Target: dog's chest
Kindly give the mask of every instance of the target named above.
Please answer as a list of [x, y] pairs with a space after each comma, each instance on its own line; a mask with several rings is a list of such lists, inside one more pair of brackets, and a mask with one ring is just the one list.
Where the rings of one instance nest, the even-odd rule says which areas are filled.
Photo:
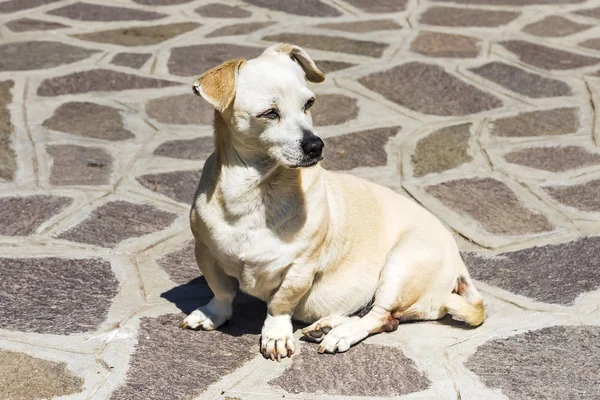
[[233, 219], [226, 217], [221, 210], [205, 205], [200, 211], [202, 223], [205, 227], [202, 239], [209, 248], [212, 254], [227, 274], [237, 278], [243, 291], [262, 299], [268, 298], [272, 293], [279, 286], [287, 268], [294, 261], [301, 250], [302, 243], [297, 241], [285, 242], [275, 233], [268, 226], [264, 216], [264, 212], [259, 209], [255, 212]]

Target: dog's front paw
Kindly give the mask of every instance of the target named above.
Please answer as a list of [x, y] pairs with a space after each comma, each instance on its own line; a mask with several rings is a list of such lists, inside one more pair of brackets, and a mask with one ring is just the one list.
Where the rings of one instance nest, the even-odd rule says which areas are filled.
[[269, 315], [268, 314], [262, 329], [261, 340], [261, 352], [264, 357], [268, 359], [280, 361], [281, 358], [290, 357], [295, 351], [295, 340], [293, 336], [293, 330], [290, 316], [286, 315], [274, 316]]
[[232, 314], [232, 308], [231, 304], [225, 302], [221, 302], [213, 298], [207, 305], [198, 308], [186, 317], [180, 326], [182, 328], [198, 329], [200, 328], [204, 330], [214, 330], [230, 319]]

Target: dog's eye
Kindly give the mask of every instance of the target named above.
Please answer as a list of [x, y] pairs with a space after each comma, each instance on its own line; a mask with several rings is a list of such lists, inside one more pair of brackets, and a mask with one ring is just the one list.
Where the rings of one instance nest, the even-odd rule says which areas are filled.
[[305, 112], [309, 110], [313, 105], [315, 101], [315, 99], [314, 98], [310, 98], [306, 103], [304, 107], [304, 110]]
[[263, 113], [259, 115], [259, 117], [268, 119], [273, 120], [279, 119], [280, 116], [278, 110], [274, 108], [272, 109], [270, 109]]

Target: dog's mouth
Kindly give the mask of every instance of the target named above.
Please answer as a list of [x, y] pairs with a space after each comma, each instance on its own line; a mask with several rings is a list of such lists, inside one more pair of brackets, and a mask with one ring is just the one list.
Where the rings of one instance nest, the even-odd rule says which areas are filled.
[[304, 168], [311, 167], [315, 165], [324, 158], [320, 156], [315, 158], [303, 160], [299, 163], [295, 165], [294, 165], [290, 168]]

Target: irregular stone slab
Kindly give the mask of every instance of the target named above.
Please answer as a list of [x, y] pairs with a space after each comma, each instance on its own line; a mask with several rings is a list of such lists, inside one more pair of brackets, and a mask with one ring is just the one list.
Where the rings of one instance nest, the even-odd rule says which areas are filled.
[[345, 2], [366, 12], [371, 13], [390, 13], [404, 11], [406, 7], [408, 0], [345, 0]]
[[555, 229], [545, 216], [534, 212], [526, 208], [507, 185], [495, 179], [489, 178], [471, 178], [469, 179], [460, 179], [426, 187], [426, 191], [447, 206], [459, 213], [463, 213], [474, 219], [484, 228], [492, 233], [502, 235], [521, 235], [541, 233], [551, 231]]
[[17, 168], [16, 161], [16, 155], [11, 144], [11, 137], [14, 127], [11, 121], [10, 111], [8, 110], [8, 106], [12, 101], [12, 95], [11, 90], [14, 86], [14, 82], [9, 80], [10, 81], [0, 81], [0, 179], [11, 181], [14, 180], [15, 173]]
[[141, 46], [157, 44], [182, 34], [193, 30], [201, 26], [200, 24], [191, 22], [183, 22], [163, 25], [145, 26], [136, 26], [88, 33], [73, 35], [72, 36], [79, 39], [89, 41], [114, 44], [125, 46]]
[[596, 179], [582, 184], [567, 186], [561, 186], [545, 187], [544, 190], [556, 200], [568, 206], [576, 208], [583, 211], [592, 212], [600, 212], [600, 179]]
[[248, 34], [272, 25], [276, 22], [250, 22], [252, 23], [239, 24], [226, 26], [218, 29], [206, 35], [206, 37], [210, 37], [231, 36]]
[[317, 25], [317, 27], [348, 32], [362, 33], [386, 30], [397, 30], [402, 29], [402, 26], [390, 19], [383, 20], [372, 20], [352, 22], [333, 23], [329, 23]]
[[179, 171], [156, 174], [145, 175], [137, 178], [137, 181], [143, 186], [153, 191], [161, 194], [179, 202], [190, 204], [192, 203], [193, 197], [201, 177], [201, 170], [192, 170], [190, 171]]
[[109, 183], [112, 167], [112, 157], [104, 150], [100, 148], [96, 148], [71, 145], [55, 145], [46, 147], [46, 152], [52, 156], [52, 165], [50, 179], [50, 184], [59, 186], [66, 185], [104, 185]]
[[111, 269], [110, 263], [99, 259], [74, 259], [50, 257], [46, 258], [0, 258], [0, 293], [4, 306], [0, 308], [0, 328], [4, 329], [45, 334], [64, 335], [92, 331], [105, 320], [114, 297], [118, 290], [118, 282]]
[[180, 124], [207, 125], [212, 124], [215, 110], [214, 108], [205, 101], [194, 94], [179, 95], [163, 97], [151, 100], [146, 105], [146, 112], [148, 116], [162, 123], [171, 124]]
[[180, 83], [165, 80], [146, 77], [103, 69], [94, 69], [86, 71], [73, 73], [55, 78], [45, 79], [38, 88], [37, 93], [38, 96], [57, 96], [67, 94], [75, 94], [96, 91], [116, 91], [136, 89], [153, 89], [180, 85]]
[[502, 11], [478, 9], [470, 9], [447, 7], [431, 7], [421, 14], [420, 23], [429, 25], [462, 27], [462, 26], [485, 27], [495, 27], [507, 24], [519, 16], [519, 12]]
[[125, 21], [136, 20], [143, 21], [160, 19], [166, 17], [166, 14], [159, 13], [130, 8], [106, 6], [79, 2], [56, 9], [48, 11], [48, 14], [59, 16], [75, 20], [88, 21]]
[[151, 54], [145, 53], [147, 54], [135, 53], [118, 53], [110, 62], [115, 65], [125, 66], [138, 69], [142, 67], [151, 56]]
[[600, 162], [600, 154], [592, 153], [583, 148], [575, 146], [564, 146], [560, 147], [539, 147], [531, 148], [510, 152], [504, 156], [505, 160], [512, 163], [553, 172], [561, 172], [573, 169], [599, 164]]
[[[481, 380], [490, 388], [500, 389], [504, 395], [511, 399], [520, 400], [564, 399], [597, 399], [600, 395], [600, 386], [597, 379], [596, 368], [600, 361], [600, 330], [598, 326], [580, 325], [582, 326], [554, 326], [523, 333], [507, 338], [490, 341], [479, 347], [476, 353], [468, 359], [466, 366], [478, 375]], [[515, 365], [519, 366], [518, 373], [515, 373]]]
[[73, 63], [84, 59], [98, 52], [57, 42], [45, 41], [31, 41], [29, 42], [16, 42], [0, 45], [0, 71], [24, 71], [29, 70], [53, 68], [61, 65]]
[[390, 138], [396, 135], [401, 127], [388, 127], [356, 132], [335, 137], [325, 139], [324, 158], [322, 162], [323, 167], [332, 170], [349, 170], [358, 167], [370, 167], [383, 166], [387, 164], [387, 154], [385, 150], [385, 146]]
[[351, 63], [335, 61], [325, 60], [316, 60], [315, 62], [321, 71], [325, 74], [352, 67], [356, 65]]
[[435, 173], [453, 169], [472, 160], [472, 156], [468, 153], [469, 147], [470, 131], [471, 123], [445, 127], [435, 131], [419, 141], [411, 158], [414, 176], [419, 177], [424, 176], [431, 173]]
[[[393, 347], [376, 345], [362, 343], [344, 353], [339, 353], [324, 362], [322, 355], [317, 352], [316, 346], [306, 343], [302, 343], [300, 353], [293, 358], [293, 363], [281, 376], [268, 382], [271, 385], [280, 387], [290, 393], [307, 393], [335, 395], [340, 396], [398, 396], [425, 390], [431, 385], [429, 379], [419, 371], [415, 363], [399, 349]], [[378, 360], [375, 364], [372, 360]]]
[[33, 357], [23, 353], [0, 350], [0, 375], [2, 379], [0, 386], [0, 398], [16, 400], [40, 399], [44, 398], [48, 399], [80, 392], [83, 390], [83, 380], [72, 373], [64, 362], [55, 362]]
[[579, 127], [579, 108], [559, 108], [557, 109], [545, 110], [522, 113], [516, 116], [497, 119], [493, 121], [491, 129], [491, 134], [495, 136], [508, 137], [523, 137], [546, 136], [554, 136], [575, 133]]
[[21, 19], [15, 20], [9, 22], [5, 24], [11, 31], [16, 32], [37, 31], [52, 30], [64, 28], [69, 27], [59, 23], [34, 19], [26, 18]]
[[189, 76], [198, 75], [219, 64], [227, 60], [237, 58], [244, 58], [248, 59], [256, 57], [262, 53], [264, 49], [253, 47], [228, 44], [207, 44], [203, 45], [198, 45], [173, 48], [167, 64], [170, 73], [179, 76]]
[[170, 226], [177, 217], [175, 214], [159, 210], [152, 206], [144, 204], [135, 204], [124, 201], [112, 201], [95, 209], [90, 216], [76, 226], [61, 234], [57, 237], [60, 239], [106, 247], [114, 247], [124, 240], [145, 235], [159, 231]]
[[135, 2], [139, 4], [145, 5], [158, 6], [162, 6], [177, 5], [187, 3], [192, 1], [194, 0], [132, 0]]
[[360, 83], [369, 89], [379, 93], [387, 99], [414, 111], [429, 114], [445, 116], [456, 115], [466, 115], [481, 112], [500, 107], [502, 103], [499, 99], [468, 84], [449, 74], [440, 66], [415, 62], [410, 62], [382, 72], [372, 74], [359, 79]]
[[282, 42], [293, 43], [302, 47], [334, 52], [355, 54], [372, 57], [381, 57], [388, 44], [369, 41], [358, 40], [337, 36], [329, 36], [293, 33], [280, 33], [280, 34], [265, 36], [263, 40], [275, 42]]
[[586, 9], [577, 11], [574, 13], [588, 17], [590, 17], [600, 19], [600, 7], [596, 7], [598, 8]]
[[251, 12], [242, 8], [235, 6], [230, 6], [222, 4], [214, 4], [210, 4], [204, 5], [196, 9], [195, 11], [202, 16], [206, 17], [215, 18], [249, 18], [252, 14]]
[[174, 140], [165, 142], [156, 148], [154, 152], [155, 155], [174, 158], [192, 160], [203, 160], [208, 158], [214, 151], [214, 138], [211, 136], [207, 137], [202, 137], [186, 140]]
[[167, 273], [172, 281], [177, 284], [182, 285], [194, 282], [198, 282], [199, 278], [202, 274], [197, 265], [195, 257], [195, 244], [193, 240], [186, 244], [184, 248], [178, 250], [170, 253], [160, 258], [157, 262]]
[[467, 58], [477, 57], [480, 50], [479, 41], [475, 38], [461, 35], [441, 33], [437, 32], [421, 31], [414, 41], [411, 44], [411, 51], [419, 53], [427, 56], [438, 57]]
[[8, 0], [0, 3], [0, 13], [11, 13], [33, 8], [49, 4], [56, 2], [61, 0]]
[[572, 95], [570, 87], [564, 82], [555, 79], [547, 78], [501, 62], [491, 62], [480, 67], [469, 69], [470, 71], [502, 86], [514, 92], [533, 98], [538, 98], [568, 96]]
[[314, 126], [322, 126], [342, 124], [356, 118], [358, 116], [359, 108], [357, 105], [357, 99], [343, 95], [335, 94], [319, 95], [311, 111], [312, 119]]
[[[233, 316], [229, 323], [214, 331], [195, 331], [178, 328], [184, 316], [172, 314], [164, 315], [157, 318], [142, 318], [139, 329], [138, 342], [130, 362], [125, 384], [114, 393], [110, 400], [128, 400], [140, 398], [151, 400], [178, 399], [187, 399], [196, 397], [211, 384], [221, 379], [258, 355], [258, 343], [261, 326], [265, 313], [264, 306], [257, 302], [235, 306]], [[182, 357], [182, 354], [193, 354], [193, 357]]]
[[59, 213], [72, 204], [72, 199], [68, 197], [63, 197], [44, 195], [36, 195], [25, 197], [0, 197], [0, 220], [3, 222], [0, 225], [0, 235], [13, 236], [27, 236], [33, 234], [46, 221]]
[[301, 2], [278, 0], [246, 0], [246, 3], [276, 11], [281, 11], [290, 14], [305, 16], [324, 17], [334, 17], [342, 15], [340, 11], [328, 4], [319, 0], [305, 0]]
[[600, 63], [600, 59], [581, 55], [564, 51], [520, 40], [512, 40], [499, 43], [508, 50], [518, 56], [521, 61], [539, 68], [550, 70], [562, 70], [580, 68]]
[[130, 139], [136, 136], [124, 127], [120, 110], [115, 108], [88, 102], [67, 102], [58, 107], [52, 116], [43, 122], [42, 126], [48, 129], [65, 132], [76, 135], [81, 136], [114, 141]]
[[448, 2], [470, 4], [492, 5], [495, 6], [521, 6], [541, 4], [555, 4], [576, 3], [580, 3], [586, 0], [433, 0], [439, 2]]
[[586, 48], [589, 48], [595, 50], [600, 50], [600, 38], [595, 38], [597, 39], [590, 39], [585, 41], [581, 43], [578, 45]]
[[563, 37], [591, 28], [593, 25], [577, 23], [565, 18], [558, 16], [549, 16], [540, 21], [528, 25], [523, 28], [524, 32], [537, 36], [544, 37]]
[[572, 305], [580, 294], [600, 288], [600, 261], [596, 255], [600, 249], [600, 237], [594, 238], [582, 238], [575, 241], [556, 245], [550, 245], [503, 253], [493, 256], [480, 255], [473, 253], [463, 254], [463, 258], [468, 267], [472, 277], [516, 294], [528, 297], [536, 301], [555, 304]]

